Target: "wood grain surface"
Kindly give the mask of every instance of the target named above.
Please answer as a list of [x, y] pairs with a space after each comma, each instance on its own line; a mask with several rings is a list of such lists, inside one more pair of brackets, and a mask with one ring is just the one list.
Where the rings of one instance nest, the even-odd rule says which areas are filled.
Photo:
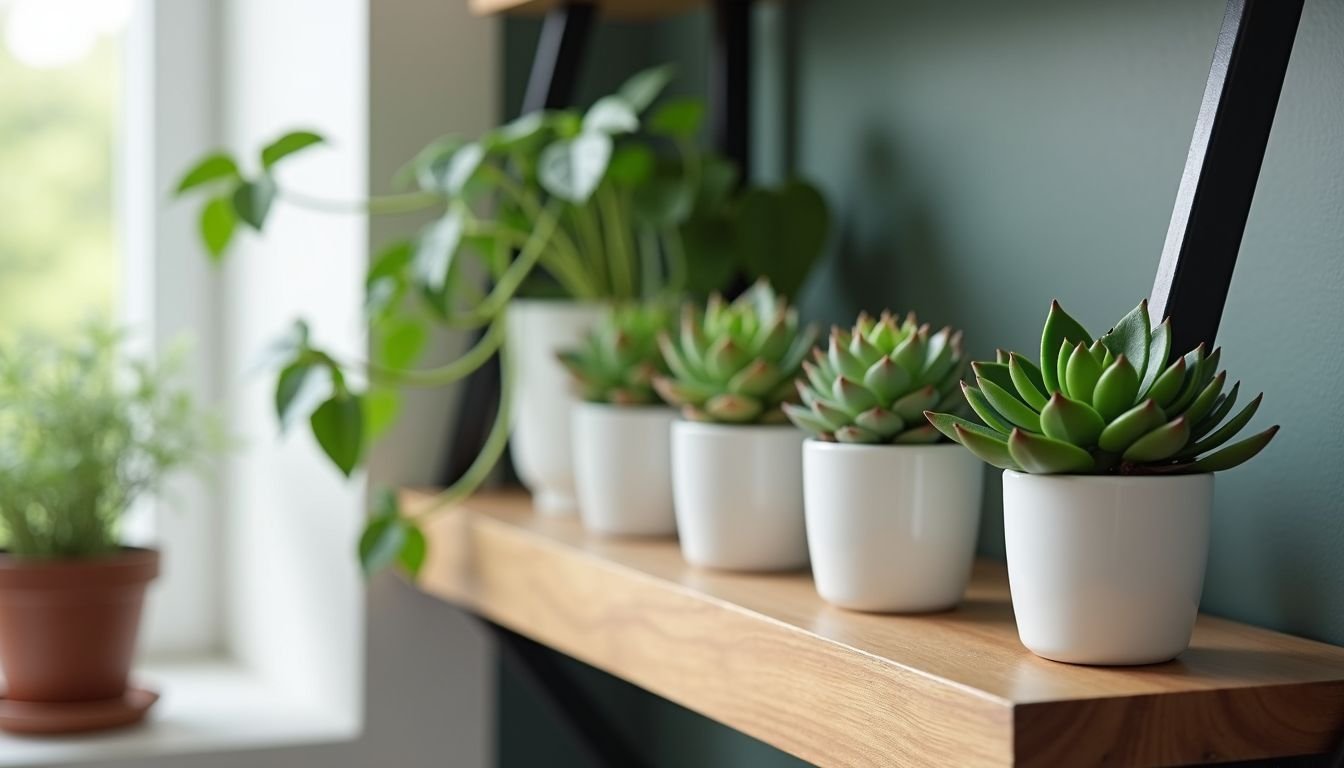
[[[828, 605], [817, 596], [807, 572], [767, 575], [715, 572], [688, 566], [673, 540], [612, 539], [586, 533], [575, 518], [548, 518], [535, 515], [525, 494], [484, 494], [430, 519], [426, 526], [431, 552], [418, 586], [560, 651], [820, 766], [931, 765], [1172, 765], [1304, 754], [1332, 749], [1344, 733], [1344, 649], [1202, 615], [1191, 648], [1172, 663], [1142, 667], [1098, 668], [1062, 664], [1035, 657], [1017, 641], [1004, 567], [998, 563], [978, 562], [964, 603], [954, 611], [917, 616], [890, 616], [856, 613]], [[411, 510], [425, 506], [427, 494], [407, 491], [403, 503]]]

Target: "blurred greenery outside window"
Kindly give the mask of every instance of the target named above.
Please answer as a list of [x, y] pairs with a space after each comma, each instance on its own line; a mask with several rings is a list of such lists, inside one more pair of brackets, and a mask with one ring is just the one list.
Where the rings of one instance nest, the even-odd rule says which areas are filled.
[[122, 262], [117, 227], [117, 187], [123, 82], [122, 41], [132, 0], [0, 0], [0, 345], [28, 330], [67, 335], [95, 316], [114, 321], [120, 311]]

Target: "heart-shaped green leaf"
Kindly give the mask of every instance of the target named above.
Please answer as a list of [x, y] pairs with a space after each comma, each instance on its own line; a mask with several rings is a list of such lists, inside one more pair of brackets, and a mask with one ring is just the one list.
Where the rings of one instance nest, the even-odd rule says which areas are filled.
[[556, 142], [547, 147], [541, 154], [538, 171], [541, 184], [549, 193], [569, 202], [577, 204], [586, 203], [592, 196], [606, 174], [613, 150], [612, 138], [605, 133], [589, 132], [570, 139]]
[[310, 426], [319, 445], [331, 460], [347, 477], [351, 475], [362, 458], [365, 441], [363, 411], [361, 397], [352, 393], [338, 393], [317, 408], [310, 417]]
[[256, 231], [261, 231], [268, 215], [275, 197], [276, 189], [274, 181], [268, 176], [263, 175], [255, 180], [241, 183], [235, 190], [232, 197], [233, 206], [236, 216]]
[[188, 191], [212, 182], [228, 180], [236, 180], [240, 178], [238, 166], [232, 157], [223, 153], [214, 153], [203, 158], [184, 174], [175, 188], [175, 194], [179, 196]]
[[262, 149], [261, 158], [263, 168], [269, 170], [280, 160], [292, 154], [307, 148], [325, 142], [323, 137], [311, 131], [294, 131], [284, 135]]

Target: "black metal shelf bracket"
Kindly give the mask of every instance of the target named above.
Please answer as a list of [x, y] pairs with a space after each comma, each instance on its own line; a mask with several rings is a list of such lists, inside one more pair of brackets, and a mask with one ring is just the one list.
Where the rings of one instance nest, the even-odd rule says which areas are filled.
[[713, 7], [713, 24], [711, 33], [709, 94], [712, 141], [715, 147], [738, 165], [743, 182], [750, 179], [752, 22], [752, 0], [715, 0]]
[[1154, 322], [1170, 316], [1173, 324], [1172, 355], [1183, 354], [1202, 342], [1213, 345], [1220, 322], [1303, 8], [1303, 0], [1229, 0], [1225, 13], [1150, 300], [1150, 315]]

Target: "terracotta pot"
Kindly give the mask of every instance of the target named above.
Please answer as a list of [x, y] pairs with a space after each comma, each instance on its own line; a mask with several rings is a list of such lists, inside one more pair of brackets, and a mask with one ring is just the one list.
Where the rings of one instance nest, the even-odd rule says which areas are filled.
[[47, 561], [0, 555], [0, 666], [5, 674], [6, 698], [25, 702], [69, 702], [113, 699], [125, 695], [147, 584], [159, 573], [158, 551], [128, 548], [114, 555], [85, 560]]

